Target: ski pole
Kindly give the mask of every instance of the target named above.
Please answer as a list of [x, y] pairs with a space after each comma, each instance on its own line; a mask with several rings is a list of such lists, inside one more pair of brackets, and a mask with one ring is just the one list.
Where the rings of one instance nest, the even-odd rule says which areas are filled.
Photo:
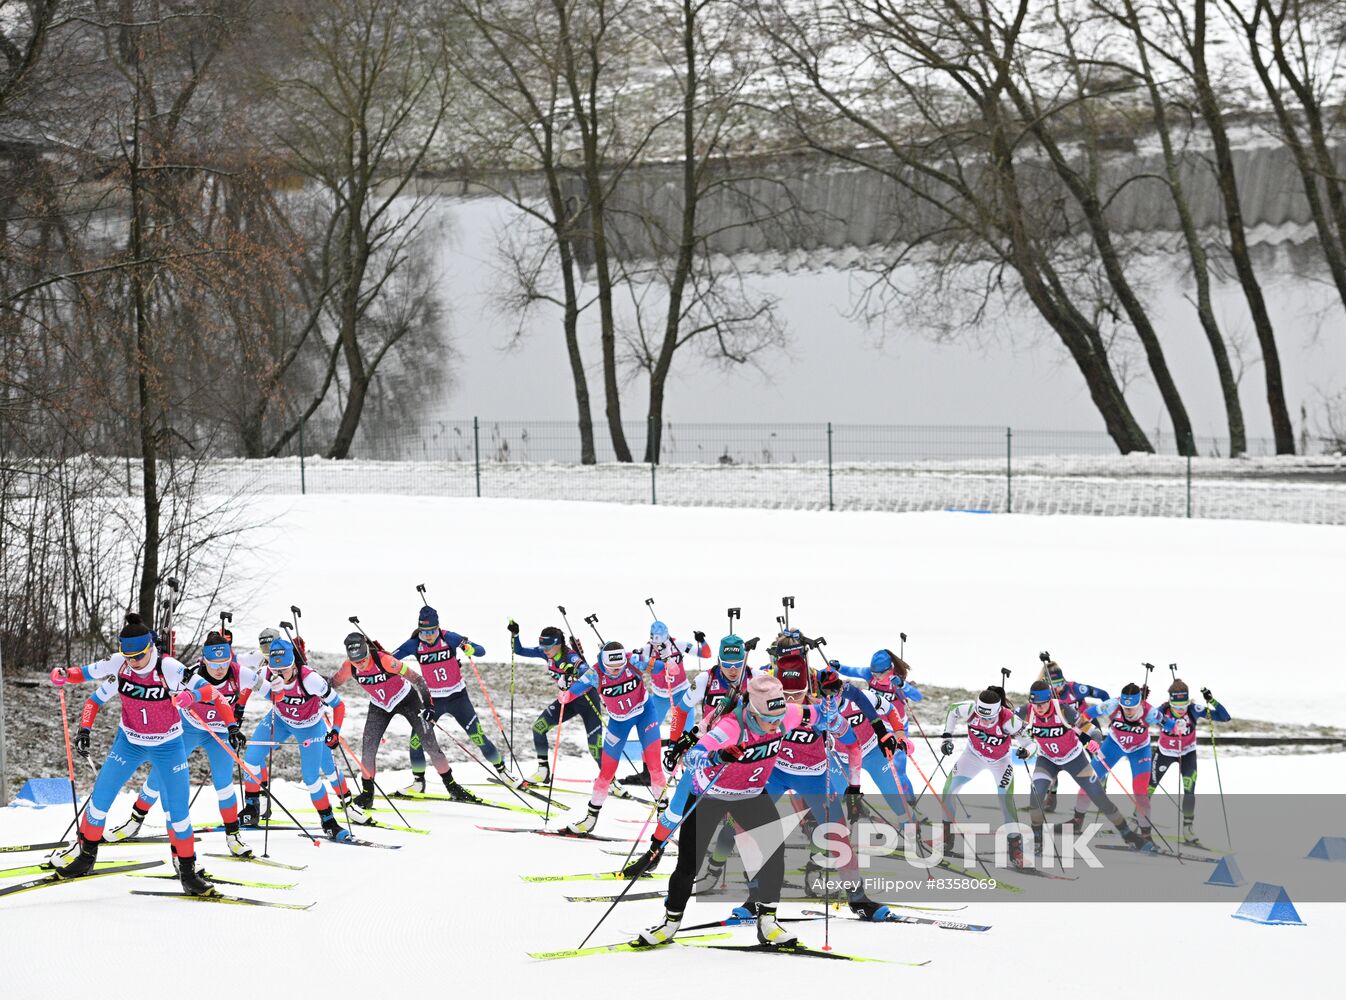
[[272, 810], [273, 801], [271, 789], [271, 779], [274, 773], [273, 764], [276, 744], [275, 739], [274, 725], [276, 716], [276, 710], [273, 705], [270, 712], [270, 729], [271, 743], [268, 752], [265, 787], [267, 799], [267, 813], [264, 834], [264, 842], [263, 857], [269, 857], [269, 840], [270, 818]]
[[[1212, 751], [1217, 777], [1217, 783], [1219, 790], [1228, 846], [1233, 850], [1232, 839], [1231, 835], [1218, 760], [1218, 755], [1216, 744], [1215, 721], [1209, 703], [1207, 709], [1208, 720], [1211, 732]], [[1215, 704], [1212, 698], [1210, 704]], [[1195, 718], [1193, 724], [1195, 725]]]
[[72, 751], [69, 730], [64, 684], [58, 688], [60, 699], [60, 707], [68, 769], [68, 775], [72, 799], [72, 808], [74, 812], [73, 825], [77, 828], [80, 813], [75, 783]]
[[530, 803], [512, 786], [500, 780], [492, 767], [475, 754], [465, 745], [454, 737], [450, 732], [442, 728], [437, 722], [432, 725], [440, 733], [447, 738], [467, 756], [486, 771], [492, 783], [499, 784], [515, 795], [523, 805], [534, 811], [534, 806]]
[[[510, 710], [511, 722], [509, 743], [517, 774], [522, 779], [523, 773], [517, 762], [517, 757], [512, 750], [512, 746], [515, 728], [515, 681], [516, 677], [515, 662], [515, 636], [510, 632]], [[512, 617], [509, 622], [513, 623]]]
[[[401, 821], [404, 826], [411, 826], [397, 807], [377, 782], [372, 771], [367, 770], [361, 758], [355, 755], [355, 760], [358, 765], [362, 777], [370, 780], [374, 787], [390, 805]], [[354, 752], [339, 731], [337, 735], [339, 746], [350, 770], [354, 773], [350, 759], [347, 755], [348, 750], [353, 757]]]
[[[687, 812], [677, 824], [671, 829], [668, 837], [663, 840], [666, 845], [671, 839], [674, 833], [678, 831], [695, 812], [699, 805], [709, 793], [725, 770], [721, 768], [702, 793], [698, 795]], [[627, 884], [583, 940], [578, 947], [582, 949], [588, 941], [630, 890], [641, 879], [637, 877], [628, 879]]]
[[479, 687], [485, 698], [502, 737], [506, 743], [515, 770], [522, 778], [522, 773], [513, 749], [512, 742], [507, 734], [488, 690], [481, 675], [474, 658], [470, 652], [464, 651], [467, 659], [477, 680]]
[[[945, 816], [951, 831], [955, 824], [955, 820], [945, 802], [934, 790], [930, 779], [920, 767], [914, 755], [909, 755], [909, 761], [916, 769], [925, 784], [926, 788], [930, 790], [932, 795], [936, 800]], [[980, 866], [988, 879], [992, 879], [984, 861], [980, 855], [975, 855]]]

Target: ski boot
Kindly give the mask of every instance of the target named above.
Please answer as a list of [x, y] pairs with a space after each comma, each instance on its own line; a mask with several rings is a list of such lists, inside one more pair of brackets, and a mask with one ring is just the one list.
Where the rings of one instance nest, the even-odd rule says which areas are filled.
[[319, 813], [323, 831], [330, 840], [341, 842], [349, 841], [353, 839], [352, 835], [338, 823], [330, 808]]
[[1044, 837], [1044, 827], [1040, 825], [1034, 825], [1031, 827], [1034, 844], [1034, 857], [1039, 858], [1043, 857]]
[[1057, 802], [1057, 790], [1054, 783], [1048, 789], [1044, 799], [1043, 806], [1044, 812], [1049, 813], [1053, 812], [1056, 808]]
[[177, 872], [184, 894], [195, 896], [205, 896], [214, 894], [217, 890], [204, 871], [196, 871], [196, 859], [193, 855], [177, 858], [176, 863]]
[[869, 899], [863, 893], [850, 899], [849, 904], [850, 910], [863, 920], [874, 922], [883, 922], [889, 919], [891, 912], [888, 906]]
[[1180, 844], [1193, 847], [1204, 850], [1205, 848], [1194, 832], [1193, 821], [1185, 818], [1182, 824], [1180, 840]]
[[693, 893], [706, 892], [716, 889], [719, 885], [723, 877], [727, 859], [714, 857], [713, 853], [707, 860], [706, 867], [702, 875], [694, 882]]
[[656, 868], [663, 856], [664, 844], [658, 841], [652, 841], [650, 847], [643, 853], [626, 864], [622, 870], [623, 877], [629, 880], [639, 877]]
[[1156, 849], [1152, 841], [1143, 836], [1129, 825], [1124, 825], [1120, 831], [1125, 842], [1134, 849], [1144, 852], [1154, 852]]
[[450, 769], [441, 776], [445, 789], [454, 802], [459, 802], [481, 804], [483, 800], [456, 782]]
[[1007, 849], [1009, 864], [1016, 869], [1021, 870], [1025, 869], [1025, 864], [1023, 848], [1023, 838], [1019, 835], [1010, 835], [1007, 839]]
[[362, 810], [366, 810], [372, 808], [374, 804], [374, 784], [372, 779], [362, 779], [362, 791], [352, 799], [352, 804]]
[[649, 787], [651, 783], [651, 776], [647, 765], [640, 773], [634, 774], [621, 779], [618, 784], [630, 786], [638, 786]]
[[1070, 824], [1074, 835], [1078, 837], [1083, 831], [1086, 816], [1085, 812], [1076, 811], [1073, 815]]
[[776, 917], [776, 905], [759, 904], [757, 923], [757, 935], [759, 943], [773, 947], [788, 948], [798, 944], [798, 937], [781, 926]]
[[86, 840], [80, 835], [72, 846], [50, 857], [49, 862], [57, 874], [62, 878], [76, 878], [93, 872], [97, 857], [99, 842]]
[[505, 785], [511, 788], [517, 789], [521, 787], [522, 782], [514, 777], [507, 771], [505, 761], [502, 759], [493, 765], [497, 775], [497, 779]]
[[823, 882], [826, 876], [821, 866], [817, 864], [812, 855], [806, 862], [804, 870], [804, 891], [809, 897], [817, 899], [826, 896], [826, 887]]
[[250, 848], [241, 839], [239, 828], [239, 823], [236, 821], [232, 823], [225, 822], [225, 841], [231, 856], [239, 858], [251, 858], [255, 856]]
[[139, 836], [143, 824], [146, 818], [147, 813], [134, 806], [130, 818], [124, 823], [106, 834], [104, 839], [109, 842], [118, 842]]
[[369, 817], [349, 793], [339, 798], [339, 805], [350, 824], [365, 824], [370, 822]]
[[549, 764], [544, 760], [539, 760], [537, 767], [533, 773], [525, 779], [524, 783], [525, 787], [532, 786], [545, 786], [551, 784], [551, 774]]
[[586, 815], [578, 821], [568, 825], [563, 829], [567, 833], [582, 836], [588, 835], [595, 828], [601, 807], [595, 805], [591, 802], [588, 806]]
[[238, 823], [244, 827], [258, 827], [260, 822], [260, 806], [259, 795], [255, 793], [249, 793], [245, 795], [243, 805], [238, 814]]
[[634, 943], [642, 947], [654, 947], [670, 943], [681, 925], [682, 913], [675, 914], [666, 911], [664, 920], [660, 925], [641, 932]]
[[399, 790], [396, 794], [406, 797], [411, 797], [419, 795], [424, 795], [426, 790], [426, 780], [424, 772], [417, 773], [413, 772], [412, 782], [407, 786]]
[[611, 796], [619, 799], [632, 800], [637, 800], [637, 797], [629, 790], [620, 783], [612, 783], [609, 788], [609, 792]]
[[750, 898], [742, 904], [733, 908], [731, 912], [730, 919], [745, 921], [754, 919], [758, 916], [759, 904], [754, 900]]

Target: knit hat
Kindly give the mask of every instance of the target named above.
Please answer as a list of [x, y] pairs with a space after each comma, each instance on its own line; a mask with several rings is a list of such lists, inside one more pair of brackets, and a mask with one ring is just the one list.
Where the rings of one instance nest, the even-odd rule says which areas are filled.
[[773, 720], [783, 717], [787, 705], [781, 683], [777, 678], [769, 675], [757, 675], [750, 680], [748, 686], [748, 696], [749, 706], [758, 716]]
[[418, 628], [423, 629], [438, 628], [440, 623], [437, 610], [427, 605], [420, 609], [418, 620]]

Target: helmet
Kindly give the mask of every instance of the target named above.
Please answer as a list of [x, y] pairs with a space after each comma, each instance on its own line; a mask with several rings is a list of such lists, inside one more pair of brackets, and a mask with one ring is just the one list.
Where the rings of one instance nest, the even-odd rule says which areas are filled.
[[268, 661], [271, 667], [281, 669], [287, 668], [296, 664], [294, 646], [288, 639], [278, 638], [271, 641], [268, 656]]
[[649, 634], [651, 643], [657, 645], [661, 644], [669, 639], [669, 630], [666, 624], [658, 620], [654, 620], [651, 625]]
[[600, 663], [604, 670], [610, 673], [614, 673], [621, 669], [627, 662], [627, 655], [625, 649], [619, 641], [609, 641], [603, 647], [600, 654]]
[[777, 722], [784, 718], [787, 705], [781, 682], [775, 677], [768, 675], [759, 675], [752, 678], [748, 685], [748, 708], [760, 719], [770, 722]]
[[563, 645], [565, 640], [564, 634], [560, 628], [554, 626], [544, 627], [539, 636], [539, 645], [545, 648], [549, 646]]
[[997, 717], [1002, 706], [1001, 693], [995, 688], [986, 688], [978, 697], [973, 706], [976, 715], [983, 720], [992, 720]]
[[795, 694], [806, 691], [809, 686], [809, 676], [807, 663], [803, 656], [797, 652], [784, 654], [777, 660], [775, 675], [784, 691], [790, 694]]
[[369, 655], [369, 645], [365, 635], [357, 631], [348, 634], [344, 639], [344, 643], [348, 659], [352, 662], [359, 662], [365, 660]]
[[271, 643], [280, 638], [280, 634], [276, 629], [268, 627], [262, 630], [258, 638], [258, 644], [260, 649], [263, 654], [268, 654]]
[[1030, 701], [1036, 704], [1044, 704], [1050, 702], [1053, 698], [1051, 685], [1047, 682], [1043, 680], [1037, 680], [1032, 683], [1030, 690]]
[[742, 668], [746, 661], [746, 650], [744, 642], [739, 636], [732, 634], [723, 637], [720, 642], [718, 658], [721, 665], [734, 669]]

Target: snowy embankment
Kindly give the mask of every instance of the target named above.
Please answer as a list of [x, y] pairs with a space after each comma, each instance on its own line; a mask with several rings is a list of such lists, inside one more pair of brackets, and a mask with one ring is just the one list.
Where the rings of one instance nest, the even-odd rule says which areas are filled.
[[1142, 677], [1141, 661], [1159, 665], [1154, 681], [1166, 685], [1172, 661], [1195, 690], [1208, 685], [1235, 715], [1287, 723], [1346, 724], [1336, 622], [1346, 601], [1346, 532], [1334, 527], [1193, 520], [759, 511], [526, 501], [314, 495], [257, 499], [250, 516], [264, 525], [248, 537], [258, 590], [250, 606], [234, 608], [238, 635], [250, 637], [301, 605], [306, 635], [314, 649], [338, 652], [351, 615], [388, 644], [414, 628], [418, 583], [424, 583], [445, 624], [485, 645], [489, 661], [507, 660], [506, 621], [517, 619], [527, 640], [558, 620], [557, 605], [564, 605], [581, 640], [594, 640], [581, 619], [596, 611], [603, 636], [633, 645], [647, 637], [646, 596], [679, 637], [701, 628], [713, 639], [724, 633], [726, 607], [741, 606], [743, 635], [773, 636], [782, 594], [797, 597], [791, 621], [808, 635], [825, 635], [830, 657], [866, 665], [874, 649], [899, 647], [903, 631], [914, 682], [980, 689], [1010, 667], [1012, 689], [1026, 690], [1038, 667], [1037, 652], [1048, 649], [1072, 678], [1113, 690]]

